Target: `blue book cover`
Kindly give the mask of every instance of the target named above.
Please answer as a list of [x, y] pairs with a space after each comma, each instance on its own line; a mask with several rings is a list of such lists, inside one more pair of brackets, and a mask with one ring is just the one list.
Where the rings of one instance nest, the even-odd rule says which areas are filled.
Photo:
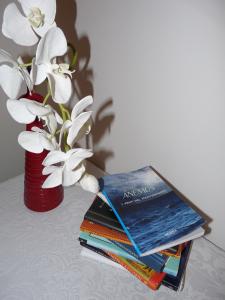
[[[139, 256], [148, 255], [176, 244], [173, 243], [174, 240], [178, 244], [192, 239], [191, 231], [194, 238], [201, 236], [205, 231], [199, 227], [204, 223], [204, 219], [178, 196], [172, 189], [152, 168], [148, 166], [131, 172], [104, 176], [99, 180], [101, 191], [110, 205]], [[189, 239], [183, 239], [184, 235]]]

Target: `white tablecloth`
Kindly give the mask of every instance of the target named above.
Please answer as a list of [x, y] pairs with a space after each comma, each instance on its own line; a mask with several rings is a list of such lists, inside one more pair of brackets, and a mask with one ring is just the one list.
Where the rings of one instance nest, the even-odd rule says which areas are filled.
[[225, 253], [203, 238], [195, 240], [187, 269], [185, 286], [183, 292], [177, 293], [163, 286], [156, 292], [152, 291], [127, 272], [109, 266], [80, 256], [81, 248], [77, 239], [79, 232], [79, 227], [85, 213], [93, 200], [93, 195], [82, 190], [78, 187], [74, 187], [65, 189], [65, 198], [59, 207], [49, 212], [43, 213], [36, 213], [29, 210], [23, 205], [23, 174], [0, 184], [0, 300], [70, 300], [74, 299], [87, 300], [116, 300], [173, 299], [220, 300], [225, 299]]

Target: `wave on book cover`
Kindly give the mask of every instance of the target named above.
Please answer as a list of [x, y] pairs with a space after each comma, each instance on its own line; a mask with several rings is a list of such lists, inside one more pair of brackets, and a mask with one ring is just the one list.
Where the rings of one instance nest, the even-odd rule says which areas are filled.
[[145, 167], [136, 171], [108, 176], [103, 177], [103, 188], [119, 214], [126, 228], [142, 253], [146, 252], [159, 246], [180, 238], [184, 235], [189, 233], [198, 227], [203, 224], [203, 219], [195, 211], [179, 198], [163, 180], [149, 167]]
[[171, 235], [173, 240], [178, 239], [189, 232], [192, 227], [195, 228], [202, 224], [200, 215], [198, 215], [184, 203], [177, 199], [177, 196], [172, 192], [157, 199], [157, 203], [147, 203], [140, 208], [137, 212], [130, 213], [125, 216], [124, 221], [129, 231], [132, 232], [132, 237], [139, 246], [142, 252], [152, 249], [160, 245], [165, 244], [171, 240]]

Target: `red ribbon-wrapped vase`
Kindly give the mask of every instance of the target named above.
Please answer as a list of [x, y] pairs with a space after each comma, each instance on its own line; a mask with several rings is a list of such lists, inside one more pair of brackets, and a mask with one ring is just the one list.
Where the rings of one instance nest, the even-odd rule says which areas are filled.
[[[42, 175], [43, 166], [42, 163], [44, 159], [49, 152], [45, 150], [39, 154], [33, 153], [26, 151], [25, 154], [25, 167], [24, 190], [24, 202], [27, 207], [33, 211], [42, 212], [48, 211], [55, 208], [62, 202], [64, 193], [62, 185], [52, 188], [43, 189], [42, 185], [45, 180], [47, 176]], [[32, 93], [25, 96], [28, 99], [34, 100], [38, 102], [43, 102], [43, 97], [36, 93]], [[43, 123], [37, 119], [31, 123], [26, 126], [26, 130], [30, 131], [32, 127], [36, 126], [42, 129], [43, 127]]]

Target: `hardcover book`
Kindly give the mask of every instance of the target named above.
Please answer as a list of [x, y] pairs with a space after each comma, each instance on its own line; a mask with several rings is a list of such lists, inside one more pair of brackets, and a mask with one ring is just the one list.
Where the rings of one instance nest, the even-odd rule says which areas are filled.
[[204, 231], [200, 226], [204, 224], [204, 219], [193, 209], [181, 199], [163, 179], [150, 167], [146, 167], [132, 172], [103, 176], [99, 181], [102, 193], [106, 198], [117, 218], [134, 247], [136, 252], [140, 256], [148, 255], [184, 242], [203, 235]]

